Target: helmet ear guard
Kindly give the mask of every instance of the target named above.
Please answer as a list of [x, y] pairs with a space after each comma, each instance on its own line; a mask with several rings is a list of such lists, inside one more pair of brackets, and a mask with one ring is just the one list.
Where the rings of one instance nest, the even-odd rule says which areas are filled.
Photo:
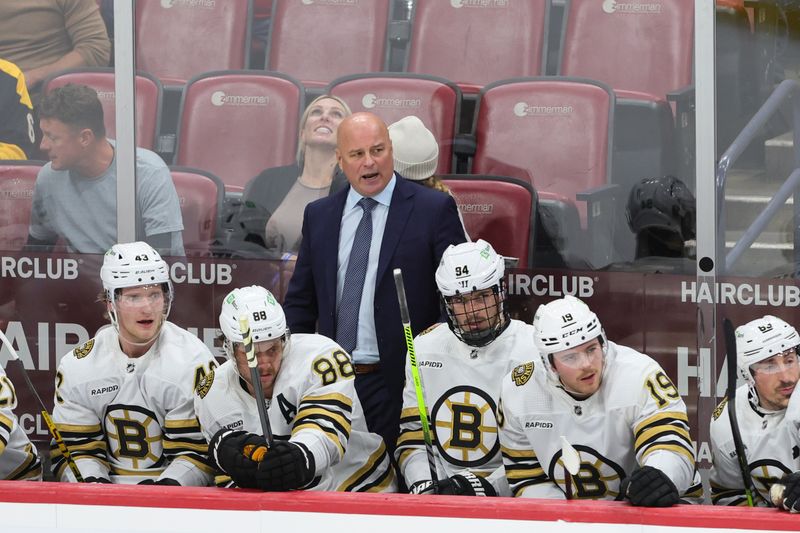
[[[451, 245], [444, 252], [436, 272], [435, 277], [449, 328], [462, 342], [475, 347], [486, 346], [495, 340], [511, 322], [505, 304], [506, 293], [504, 280], [505, 266], [503, 257], [497, 254], [489, 243], [481, 239], [477, 241]], [[481, 314], [481, 322], [487, 321], [489, 325], [480, 330], [469, 327], [469, 322], [476, 320], [477, 314]], [[481, 297], [472, 293], [491, 289], [491, 294], [485, 294]], [[489, 296], [493, 301], [486, 301]]]

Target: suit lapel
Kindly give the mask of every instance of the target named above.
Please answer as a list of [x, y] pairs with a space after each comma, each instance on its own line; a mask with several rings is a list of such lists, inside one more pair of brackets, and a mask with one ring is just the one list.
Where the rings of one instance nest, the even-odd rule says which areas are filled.
[[323, 240], [322, 241], [325, 253], [321, 255], [324, 266], [324, 279], [328, 298], [335, 310], [336, 303], [337, 273], [338, 261], [338, 250], [342, 216], [344, 207], [349, 189], [349, 186], [341, 190], [331, 197], [332, 200], [327, 207], [327, 212], [322, 215], [321, 220], [327, 223], [321, 232]]
[[405, 228], [414, 205], [413, 198], [416, 185], [408, 183], [405, 179], [398, 176], [392, 197], [382, 241], [376, 279], [376, 288], [380, 283], [380, 281], [385, 273]]

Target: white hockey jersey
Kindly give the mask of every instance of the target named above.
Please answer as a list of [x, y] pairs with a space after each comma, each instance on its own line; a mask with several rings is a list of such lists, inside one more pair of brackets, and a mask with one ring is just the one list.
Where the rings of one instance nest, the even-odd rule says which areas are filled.
[[[355, 391], [353, 369], [350, 356], [331, 339], [317, 334], [293, 334], [283, 356], [280, 370], [274, 384], [272, 400], [267, 401], [267, 414], [274, 439], [303, 443], [313, 455], [316, 467], [315, 479], [303, 489], [369, 492], [396, 492], [396, 479], [386, 447], [381, 437], [368, 431], [360, 402]], [[247, 390], [232, 361], [227, 361], [205, 378], [196, 391], [195, 407], [205, 438], [210, 441], [214, 434], [223, 427], [263, 435], [256, 400]], [[219, 476], [216, 483], [221, 486], [234, 486], [228, 476]]]
[[[503, 379], [517, 365], [536, 356], [533, 326], [517, 320], [511, 320], [507, 328], [495, 341], [484, 347], [478, 348], [467, 345], [457, 338], [446, 324], [439, 324], [417, 336], [415, 340], [415, 351], [428, 411], [437, 462], [437, 478], [444, 479], [465, 470], [487, 478], [500, 496], [511, 496], [505, 475], [498, 436], [497, 409]], [[407, 357], [405, 384], [399, 434], [395, 456], [408, 486], [431, 477], [423, 436], [415, 388], [412, 378], [410, 361]]]
[[[785, 474], [800, 470], [800, 440], [800, 393], [794, 392], [786, 409], [776, 412], [757, 411], [749, 400], [749, 387], [745, 384], [736, 389], [736, 412], [739, 429], [745, 448], [748, 463], [755, 490], [754, 503], [758, 506], [768, 506], [770, 486]], [[748, 505], [731, 430], [728, 411], [729, 405], [726, 397], [714, 410], [710, 426], [710, 434], [712, 454], [712, 464], [710, 479], [712, 502], [716, 505]]]
[[42, 466], [36, 449], [26, 435], [13, 411], [17, 406], [17, 397], [14, 387], [1, 366], [0, 369], [0, 479], [7, 480], [42, 480]]
[[575, 499], [622, 499], [620, 484], [638, 465], [655, 467], [666, 473], [684, 498], [699, 503], [702, 493], [702, 484], [696, 468], [685, 405], [673, 384], [658, 364], [648, 356], [609, 341], [601, 388], [585, 400], [575, 400], [564, 389], [549, 382], [539, 360], [529, 362], [516, 368], [502, 383], [500, 440], [508, 481], [515, 496], [564, 499], [566, 494], [565, 471], [562, 460], [561, 435], [578, 451], [581, 461], [579, 474], [572, 477], [572, 494]]
[[[193, 392], [199, 382], [218, 365], [209, 350], [197, 337], [169, 322], [165, 322], [158, 339], [145, 354], [137, 358], [130, 358], [121, 350], [116, 330], [109, 326], [100, 330], [95, 338], [62, 357], [57, 373], [53, 418], [83, 477], [103, 477], [119, 483], [136, 483], [144, 479], [173, 478], [183, 485], [206, 485], [210, 483], [213, 470], [207, 463], [207, 444], [203, 438], [193, 410]], [[74, 477], [57, 447], [51, 444], [51, 455], [54, 474], [59, 481], [74, 481]]]

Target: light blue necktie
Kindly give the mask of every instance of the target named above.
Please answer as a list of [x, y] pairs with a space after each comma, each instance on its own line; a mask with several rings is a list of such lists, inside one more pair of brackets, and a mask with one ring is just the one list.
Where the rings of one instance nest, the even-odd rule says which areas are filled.
[[356, 348], [359, 312], [367, 268], [372, 237], [372, 212], [378, 202], [371, 198], [362, 198], [357, 204], [363, 209], [362, 217], [356, 230], [346, 272], [341, 299], [337, 312], [336, 342], [350, 354]]

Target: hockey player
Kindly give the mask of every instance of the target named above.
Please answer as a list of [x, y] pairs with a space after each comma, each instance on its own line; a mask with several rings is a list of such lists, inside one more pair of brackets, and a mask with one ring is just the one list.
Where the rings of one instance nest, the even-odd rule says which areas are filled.
[[[538, 307], [534, 320], [535, 340], [541, 359], [518, 366], [503, 383], [500, 438], [507, 477], [515, 496], [546, 498], [622, 499], [627, 497], [633, 505], [663, 507], [678, 503], [681, 495], [700, 498], [702, 489], [691, 441], [685, 404], [673, 384], [658, 364], [646, 355], [607, 340], [596, 315], [580, 300], [571, 295]], [[573, 476], [565, 475], [562, 435], [577, 452], [581, 469]]]
[[[217, 365], [209, 350], [197, 337], [166, 320], [174, 297], [166, 263], [150, 245], [140, 242], [114, 245], [105, 255], [101, 273], [104, 301], [112, 326], [101, 328], [95, 337], [62, 357], [57, 373], [53, 418], [85, 481], [177, 485], [208, 485], [214, 471], [206, 462], [207, 448], [193, 410], [193, 392], [200, 380]], [[74, 477], [57, 447], [51, 446], [51, 454], [56, 480], [75, 481]]]
[[[220, 314], [220, 324], [227, 361], [204, 379], [196, 392], [195, 407], [204, 434], [209, 441], [209, 456], [224, 474], [217, 479], [217, 485], [260, 489], [266, 491], [285, 491], [294, 489], [369, 492], [396, 492], [396, 479], [384, 442], [378, 435], [368, 432], [362, 409], [354, 388], [354, 371], [350, 356], [331, 339], [317, 334], [290, 335], [283, 310], [270, 292], [258, 285], [234, 290], [225, 297]], [[248, 316], [263, 398], [255, 398], [239, 323], [241, 316]], [[258, 413], [257, 401], [265, 402], [270, 427], [275, 439], [273, 445], [267, 450]]]
[[[785, 475], [786, 479], [780, 482], [786, 485], [784, 508], [800, 512], [800, 448], [797, 436], [800, 428], [800, 397], [794, 393], [800, 376], [798, 353], [800, 338], [796, 329], [777, 317], [767, 315], [736, 328], [737, 365], [739, 373], [746, 383], [737, 388], [735, 405], [738, 425], [745, 449], [751, 477], [755, 488], [754, 501], [758, 506], [768, 506], [770, 486]], [[712, 463], [710, 478], [713, 503], [719, 505], [746, 505], [745, 488], [732, 435], [726, 397], [713, 412], [710, 428]]]
[[25, 480], [38, 481], [42, 479], [42, 466], [36, 449], [20, 426], [17, 418], [13, 411], [17, 405], [17, 399], [15, 390], [2, 367], [0, 367], [0, 479], [9, 480]]
[[[444, 253], [436, 273], [436, 281], [447, 317], [447, 325], [437, 324], [415, 338], [417, 363], [423, 378], [426, 405], [430, 411], [432, 438], [436, 448], [440, 494], [494, 496], [511, 496], [503, 467], [498, 437], [497, 406], [502, 381], [520, 360], [525, 360], [535, 353], [532, 326], [510, 318], [505, 306], [504, 261], [485, 240], [449, 246]], [[414, 383], [411, 376], [411, 364], [407, 359], [400, 432], [395, 456], [411, 493], [432, 493], [431, 475], [425, 448]]]

